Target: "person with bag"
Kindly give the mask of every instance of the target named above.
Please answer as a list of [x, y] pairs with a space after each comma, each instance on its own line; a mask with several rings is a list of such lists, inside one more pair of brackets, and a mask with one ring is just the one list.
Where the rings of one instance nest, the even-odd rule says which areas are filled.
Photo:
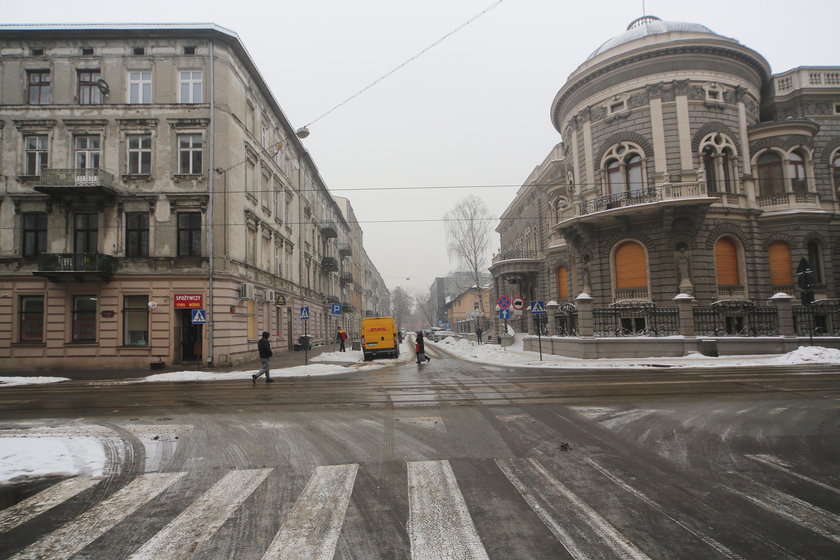
[[432, 360], [425, 353], [424, 337], [422, 331], [417, 331], [415, 349], [417, 357], [417, 364], [420, 364], [424, 361], [430, 362]]
[[270, 378], [269, 364], [269, 360], [273, 354], [268, 338], [270, 336], [268, 332], [263, 332], [261, 338], [258, 343], [258, 351], [262, 367], [257, 374], [252, 375], [252, 383], [256, 384], [256, 379], [264, 373], [266, 377], [266, 383], [272, 383], [275, 381]]
[[345, 341], [346, 341], [348, 337], [346, 331], [340, 328], [337, 333], [337, 340], [339, 341], [340, 345], [339, 351], [344, 352], [346, 351], [345, 345]]

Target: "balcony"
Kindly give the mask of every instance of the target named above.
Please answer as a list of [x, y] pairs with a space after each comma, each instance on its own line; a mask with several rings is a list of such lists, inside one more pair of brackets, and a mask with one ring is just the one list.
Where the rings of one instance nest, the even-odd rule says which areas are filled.
[[722, 300], [741, 299], [746, 298], [746, 287], [743, 285], [717, 285], [718, 299]]
[[33, 274], [37, 276], [43, 276], [54, 282], [79, 282], [101, 280], [106, 282], [110, 281], [116, 269], [116, 260], [113, 256], [97, 253], [46, 253], [38, 255], [37, 269]]
[[320, 227], [321, 227], [321, 232], [324, 238], [338, 238], [336, 223], [334, 222], [323, 222]]
[[340, 244], [339, 247], [339, 255], [342, 257], [348, 257], [352, 255], [352, 248], [350, 244]]
[[353, 282], [353, 277], [352, 273], [347, 272], [340, 274], [340, 283], [343, 285], [349, 284]]
[[326, 303], [329, 304], [336, 304], [340, 303], [340, 299], [335, 296], [330, 295], [326, 296]]
[[54, 196], [95, 196], [109, 198], [115, 197], [116, 193], [114, 189], [114, 176], [103, 169], [95, 168], [91, 169], [42, 169], [40, 177], [40, 181], [33, 189], [39, 192]]
[[325, 272], [337, 272], [339, 268], [338, 267], [338, 262], [336, 258], [332, 257], [323, 257], [321, 262], [322, 270]]
[[802, 192], [796, 193], [791, 192], [758, 196], [757, 203], [765, 213], [794, 210], [821, 210], [820, 198], [818, 194], [809, 192]]
[[538, 256], [536, 250], [510, 250], [501, 252], [493, 257], [490, 269], [491, 273], [495, 275], [536, 273], [539, 272], [541, 260]]
[[353, 313], [354, 311], [352, 304], [348, 302], [344, 302], [343, 304], [342, 302], [342, 312], [346, 314], [349, 313]]

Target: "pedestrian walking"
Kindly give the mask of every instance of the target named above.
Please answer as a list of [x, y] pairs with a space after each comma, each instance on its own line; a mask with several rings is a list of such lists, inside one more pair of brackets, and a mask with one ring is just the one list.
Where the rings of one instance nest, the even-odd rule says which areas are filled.
[[478, 343], [478, 344], [482, 344], [483, 343], [482, 339], [483, 331], [480, 326], [476, 325], [476, 331], [475, 331]]
[[256, 374], [252, 375], [252, 383], [255, 384], [257, 378], [264, 374], [266, 377], [266, 383], [273, 383], [274, 381], [270, 376], [270, 366], [269, 361], [273, 353], [270, 346], [268, 332], [263, 332], [261, 338], [258, 343], [258, 352], [262, 367]]
[[424, 361], [429, 362], [432, 360], [425, 353], [424, 337], [422, 331], [417, 331], [416, 336], [416, 342], [415, 347], [417, 359], [417, 364], [420, 364]]
[[337, 339], [340, 344], [339, 351], [344, 352], [346, 351], [345, 346], [345, 342], [347, 339], [347, 332], [340, 328], [337, 332]]

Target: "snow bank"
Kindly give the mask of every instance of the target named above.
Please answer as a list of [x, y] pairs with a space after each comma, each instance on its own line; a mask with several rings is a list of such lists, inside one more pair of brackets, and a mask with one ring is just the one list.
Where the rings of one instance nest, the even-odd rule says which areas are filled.
[[96, 437], [56, 437], [35, 435], [31, 437], [0, 437], [0, 483], [11, 481], [19, 477], [33, 477], [51, 475], [85, 475], [91, 477], [101, 477], [106, 463], [106, 455], [102, 444]]
[[22, 385], [43, 384], [56, 383], [65, 381], [69, 381], [69, 378], [59, 377], [41, 377], [22, 376], [18, 377], [0, 377], [0, 387], [9, 386]]

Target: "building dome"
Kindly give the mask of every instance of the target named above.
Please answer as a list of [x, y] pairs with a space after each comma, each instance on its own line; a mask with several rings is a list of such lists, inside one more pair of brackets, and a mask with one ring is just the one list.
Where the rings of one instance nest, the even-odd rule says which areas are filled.
[[641, 38], [649, 36], [674, 32], [682, 32], [708, 34], [718, 37], [722, 37], [705, 26], [700, 24], [671, 21], [664, 21], [655, 16], [643, 16], [630, 23], [625, 32], [606, 41], [585, 59], [588, 61], [611, 49]]

